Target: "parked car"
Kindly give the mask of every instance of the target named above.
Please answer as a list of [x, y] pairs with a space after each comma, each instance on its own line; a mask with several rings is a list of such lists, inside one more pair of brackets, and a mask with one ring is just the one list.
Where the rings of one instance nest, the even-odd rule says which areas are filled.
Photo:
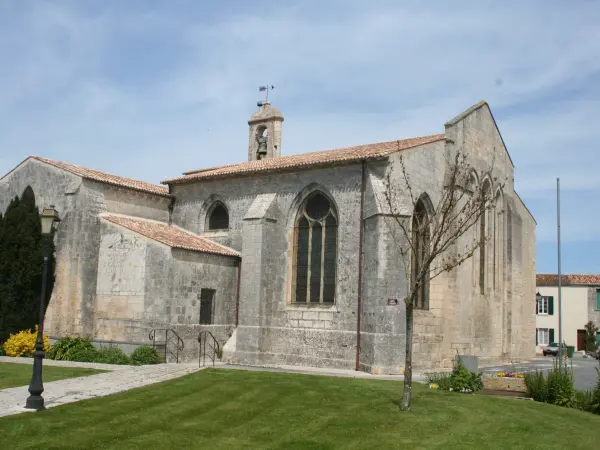
[[[542, 352], [544, 356], [550, 355], [557, 356], [559, 353], [559, 343], [553, 342], [552, 342], [543, 349]], [[566, 353], [567, 349], [565, 345], [564, 344], [562, 345], [563, 351], [562, 349], [563, 353]]]

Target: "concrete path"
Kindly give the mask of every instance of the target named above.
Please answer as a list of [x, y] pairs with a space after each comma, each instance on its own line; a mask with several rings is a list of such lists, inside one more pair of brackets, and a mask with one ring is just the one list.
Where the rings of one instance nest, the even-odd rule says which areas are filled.
[[[82, 367], [109, 370], [109, 372], [93, 375], [45, 383], [43, 396], [47, 408], [86, 399], [104, 396], [151, 384], [176, 378], [200, 370], [197, 364], [165, 364], [142, 366], [125, 366], [45, 360], [44, 365], [53, 366]], [[0, 390], [0, 417], [31, 411], [24, 408], [25, 401], [29, 395], [28, 386], [22, 386]], [[0, 357], [0, 362], [7, 362], [32, 364], [32, 358], [14, 358]]]

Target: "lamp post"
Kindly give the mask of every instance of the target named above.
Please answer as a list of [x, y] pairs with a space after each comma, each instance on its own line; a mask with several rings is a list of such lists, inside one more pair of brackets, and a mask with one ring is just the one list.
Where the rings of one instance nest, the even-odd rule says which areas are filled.
[[536, 294], [536, 314], [538, 313], [539, 309], [539, 305], [542, 299], [542, 296], [539, 291]]
[[45, 311], [46, 290], [50, 255], [50, 239], [52, 239], [52, 231], [57, 226], [60, 221], [58, 213], [54, 208], [54, 204], [49, 207], [44, 209], [41, 215], [41, 231], [44, 242], [44, 260], [41, 293], [38, 332], [35, 346], [33, 372], [29, 388], [30, 395], [27, 399], [25, 408], [29, 409], [40, 410], [45, 409], [44, 400], [41, 394], [44, 390], [42, 378], [42, 363], [45, 356], [43, 337], [43, 326]]

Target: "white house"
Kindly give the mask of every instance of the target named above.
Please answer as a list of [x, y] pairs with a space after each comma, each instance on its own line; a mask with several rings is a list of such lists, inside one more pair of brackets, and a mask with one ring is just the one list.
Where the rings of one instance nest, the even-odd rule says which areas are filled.
[[[588, 275], [566, 274], [561, 276], [561, 292], [562, 340], [569, 346], [574, 346], [576, 351], [583, 351], [585, 347], [585, 324], [590, 320], [600, 327], [600, 275]], [[558, 276], [554, 274], [536, 274], [537, 292], [542, 296], [536, 303], [536, 352], [541, 353], [544, 347], [552, 342], [558, 342], [559, 338]], [[595, 339], [600, 343], [600, 332]]]

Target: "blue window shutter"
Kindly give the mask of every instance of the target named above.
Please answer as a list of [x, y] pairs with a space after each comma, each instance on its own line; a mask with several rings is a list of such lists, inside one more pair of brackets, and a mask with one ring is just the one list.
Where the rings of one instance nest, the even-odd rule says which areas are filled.
[[549, 296], [548, 298], [547, 296], [548, 306], [548, 314], [550, 315], [554, 315], [554, 298], [553, 296]]
[[549, 329], [549, 343], [555, 342], [554, 341], [554, 329]]
[[540, 330], [536, 328], [536, 334], [535, 332], [536, 338], [536, 347], [539, 343], [538, 336], [538, 331]]
[[600, 310], [600, 290], [597, 290], [596, 293], [596, 309], [599, 310]]

